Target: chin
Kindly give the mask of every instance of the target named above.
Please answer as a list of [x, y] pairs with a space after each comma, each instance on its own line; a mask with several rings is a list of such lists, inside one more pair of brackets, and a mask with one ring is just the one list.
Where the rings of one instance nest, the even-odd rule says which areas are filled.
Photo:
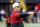
[[16, 11], [19, 12], [21, 11]]

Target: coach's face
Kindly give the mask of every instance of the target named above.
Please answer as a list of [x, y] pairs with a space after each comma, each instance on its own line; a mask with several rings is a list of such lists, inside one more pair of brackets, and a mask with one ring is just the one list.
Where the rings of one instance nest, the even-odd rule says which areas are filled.
[[21, 10], [21, 5], [20, 5], [16, 7], [15, 7], [17, 12], [20, 12]]

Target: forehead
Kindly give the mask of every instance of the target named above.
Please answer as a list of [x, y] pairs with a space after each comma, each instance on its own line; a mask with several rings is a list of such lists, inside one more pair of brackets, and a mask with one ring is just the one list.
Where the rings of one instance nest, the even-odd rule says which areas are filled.
[[19, 5], [16, 7], [21, 7], [21, 5]]

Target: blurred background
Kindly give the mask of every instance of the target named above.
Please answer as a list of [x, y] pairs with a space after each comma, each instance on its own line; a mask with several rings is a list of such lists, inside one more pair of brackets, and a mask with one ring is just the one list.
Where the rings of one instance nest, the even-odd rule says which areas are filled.
[[[30, 15], [26, 17], [23, 17], [23, 23], [24, 23], [24, 27], [27, 27], [27, 26], [30, 27], [31, 26], [31, 27], [34, 27], [34, 26], [32, 26], [32, 25], [38, 25], [38, 26], [35, 26], [35, 27], [39, 27], [40, 26], [40, 0], [0, 0], [0, 27], [9, 27], [10, 26], [10, 23], [9, 22], [10, 22], [10, 15], [12, 12], [13, 11], [13, 8], [12, 8], [13, 3], [18, 2], [21, 4], [21, 7], [22, 7], [21, 12], [23, 12], [25, 11], [28, 12], [29, 11], [35, 12], [35, 14], [34, 15]], [[29, 25], [31, 25], [29, 26]], [[39, 24], [39, 25], [38, 24]]]

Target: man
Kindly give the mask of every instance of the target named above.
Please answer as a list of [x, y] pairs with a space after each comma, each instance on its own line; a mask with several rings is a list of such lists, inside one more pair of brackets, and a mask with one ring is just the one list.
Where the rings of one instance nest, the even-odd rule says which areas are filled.
[[[1, 20], [0, 24], [1, 26], [0, 27], [8, 27], [6, 25], [6, 20], [5, 16], [6, 14], [5, 9], [1, 9], [0, 14], [1, 12]], [[2, 26], [2, 25], [3, 25], [4, 26]]]
[[40, 4], [37, 4], [34, 9], [35, 9], [35, 10], [37, 17], [37, 22], [40, 23]]
[[28, 12], [20, 13], [21, 9], [21, 5], [20, 4], [16, 2], [16, 3], [13, 4], [13, 9], [14, 9], [11, 15], [10, 16], [10, 25], [11, 23], [10, 27], [23, 27], [23, 22], [22, 17], [24, 17], [34, 13], [35, 12]]

